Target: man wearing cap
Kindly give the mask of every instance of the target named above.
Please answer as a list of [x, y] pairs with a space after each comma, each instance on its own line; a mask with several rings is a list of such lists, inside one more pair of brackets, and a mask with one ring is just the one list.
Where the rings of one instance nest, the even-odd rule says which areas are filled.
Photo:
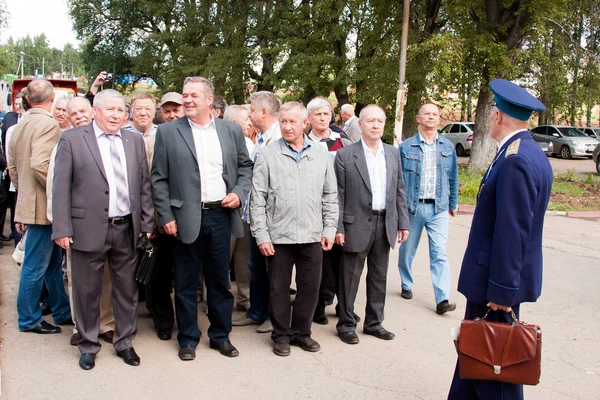
[[[491, 135], [499, 144], [499, 150], [481, 181], [467, 248], [465, 253], [459, 278], [458, 289], [467, 299], [465, 320], [484, 316], [490, 307], [492, 311], [486, 318], [491, 321], [512, 322], [511, 311], [518, 317], [520, 304], [524, 302], [535, 302], [541, 294], [543, 261], [542, 256], [542, 238], [544, 218], [551, 191], [552, 181], [552, 170], [547, 157], [531, 137], [528, 128], [528, 121], [533, 111], [543, 111], [546, 107], [523, 88], [507, 80], [497, 79], [491, 82], [490, 87], [494, 95], [489, 118]], [[460, 366], [458, 362], [448, 399], [523, 399], [522, 385], [490, 381], [460, 379]]]
[[161, 109], [161, 114], [164, 122], [169, 122], [173, 120], [178, 119], [184, 116], [184, 113], [182, 103], [182, 95], [178, 93], [174, 92], [167, 92], [161, 99], [159, 106]]

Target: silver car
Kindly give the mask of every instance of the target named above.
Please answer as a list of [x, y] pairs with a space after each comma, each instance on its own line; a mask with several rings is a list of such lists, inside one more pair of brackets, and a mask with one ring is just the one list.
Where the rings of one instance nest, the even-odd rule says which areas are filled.
[[571, 126], [549, 125], [543, 125], [531, 130], [533, 138], [537, 141], [549, 141], [553, 144], [552, 154], [560, 155], [562, 158], [569, 159], [574, 156], [587, 157], [592, 158], [593, 150], [600, 144], [599, 140], [590, 137], [578, 129]]
[[457, 122], [455, 123], [451, 123], [447, 125], [439, 131], [440, 135], [444, 136], [454, 144], [458, 156], [465, 156], [470, 153], [475, 127], [475, 123], [471, 122]]
[[600, 139], [600, 128], [585, 127], [583, 128], [579, 128], [579, 129], [590, 137], [598, 139]]

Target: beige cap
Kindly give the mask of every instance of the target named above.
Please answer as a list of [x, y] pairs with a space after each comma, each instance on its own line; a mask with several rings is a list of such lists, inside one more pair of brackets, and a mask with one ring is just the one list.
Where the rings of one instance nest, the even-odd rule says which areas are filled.
[[160, 102], [159, 107], [161, 107], [165, 104], [170, 102], [175, 104], [182, 105], [182, 95], [178, 93], [174, 92], [168, 92], [162, 97]]

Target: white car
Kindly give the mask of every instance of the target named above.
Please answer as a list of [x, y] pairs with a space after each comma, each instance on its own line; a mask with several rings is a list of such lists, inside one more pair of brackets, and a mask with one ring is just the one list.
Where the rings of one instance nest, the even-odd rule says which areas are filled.
[[440, 134], [450, 140], [454, 145], [458, 156], [464, 156], [470, 153], [475, 126], [475, 122], [457, 122], [446, 125], [440, 132]]

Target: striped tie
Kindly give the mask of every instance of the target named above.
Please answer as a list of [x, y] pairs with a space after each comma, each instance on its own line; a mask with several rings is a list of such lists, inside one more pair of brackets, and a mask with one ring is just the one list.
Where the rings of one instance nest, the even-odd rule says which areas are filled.
[[104, 132], [104, 136], [110, 140], [110, 151], [115, 181], [117, 195], [116, 200], [117, 209], [124, 214], [126, 213], [129, 205], [129, 199], [126, 179], [125, 174], [119, 153], [114, 139], [116, 135], [109, 135]]

